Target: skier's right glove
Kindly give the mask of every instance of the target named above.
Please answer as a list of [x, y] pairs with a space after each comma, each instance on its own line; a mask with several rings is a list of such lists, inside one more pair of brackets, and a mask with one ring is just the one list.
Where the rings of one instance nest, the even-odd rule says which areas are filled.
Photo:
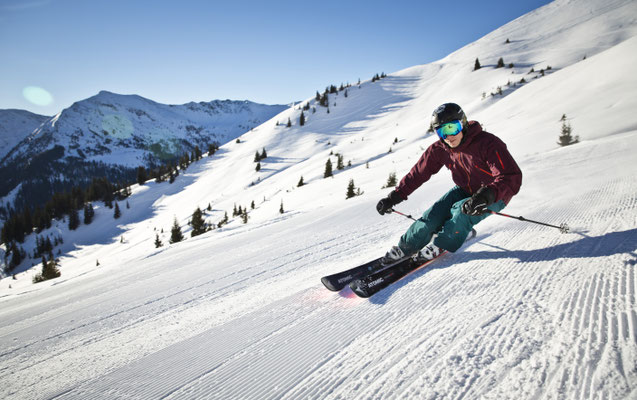
[[380, 215], [391, 212], [392, 208], [404, 200], [400, 194], [393, 190], [388, 196], [380, 200], [376, 206], [377, 210]]
[[487, 187], [481, 187], [473, 196], [463, 203], [462, 208], [462, 212], [467, 215], [474, 216], [480, 216], [487, 212], [487, 207], [495, 202], [495, 193], [491, 188]]

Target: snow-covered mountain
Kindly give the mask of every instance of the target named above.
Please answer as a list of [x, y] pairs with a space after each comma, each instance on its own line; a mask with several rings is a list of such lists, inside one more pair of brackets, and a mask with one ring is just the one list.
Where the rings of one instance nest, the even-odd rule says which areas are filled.
[[134, 179], [134, 170], [140, 166], [158, 165], [192, 152], [196, 145], [204, 152], [211, 143], [221, 144], [231, 140], [266, 121], [289, 106], [282, 105], [266, 105], [245, 101], [233, 101], [229, 100], [171, 105], [160, 104], [136, 95], [123, 95], [102, 91], [98, 95], [76, 103], [44, 123], [18, 144], [10, 149], [0, 164], [0, 173], [7, 178], [0, 185], [0, 197], [5, 197], [21, 185], [19, 194], [13, 193], [7, 201], [16, 198], [27, 203], [35, 197], [34, 193], [44, 193], [43, 200], [47, 200], [48, 186], [41, 184], [55, 179], [66, 183], [66, 187], [90, 181], [93, 176], [108, 176], [113, 182]]
[[2, 160], [8, 152], [51, 117], [40, 115], [23, 110], [10, 109], [8, 110], [0, 110], [0, 160]]
[[[635, 398], [637, 394], [637, 118], [637, 3], [633, 1], [558, 0], [517, 19], [439, 61], [393, 73], [378, 82], [366, 82], [331, 97], [329, 113], [310, 98], [304, 127], [298, 124], [302, 109], [287, 109], [270, 121], [222, 146], [218, 154], [193, 165], [172, 184], [150, 182], [136, 187], [117, 221], [109, 208], [97, 207], [95, 221], [70, 233], [62, 221], [43, 234], [64, 236], [60, 257], [62, 278], [32, 285], [38, 260], [26, 260], [17, 277], [0, 280], [0, 393], [7, 398], [120, 398], [439, 399], [544, 399]], [[493, 215], [477, 226], [478, 237], [459, 252], [438, 259], [430, 269], [418, 271], [367, 300], [352, 297], [351, 291], [329, 292], [320, 284], [320, 277], [375, 258], [396, 242], [410, 221], [397, 216], [378, 216], [374, 204], [390, 190], [384, 187], [390, 172], [402, 177], [436, 138], [426, 132], [432, 110], [447, 100], [461, 104], [469, 116], [503, 139], [524, 173], [523, 186], [504, 212], [554, 224], [569, 223], [572, 234]], [[444, 169], [397, 208], [416, 217], [454, 184]], [[188, 223], [195, 208], [211, 206], [205, 220], [216, 224], [238, 204], [249, 210], [247, 224], [234, 217], [223, 227], [192, 238]], [[561, 148], [557, 143], [564, 113], [581, 143]], [[332, 178], [322, 178], [327, 159], [335, 164], [339, 153], [347, 166]], [[176, 218], [186, 236], [186, 241], [168, 245], [171, 226]], [[344, 200], [349, 180], [361, 189], [362, 195]], [[268, 155], [256, 172], [253, 155], [265, 147]], [[31, 236], [22, 246], [30, 252], [35, 239]], [[476, 57], [484, 67], [473, 72]], [[501, 56], [506, 67], [494, 68]], [[290, 119], [294, 126], [275, 125]], [[156, 236], [165, 244], [156, 249]]]

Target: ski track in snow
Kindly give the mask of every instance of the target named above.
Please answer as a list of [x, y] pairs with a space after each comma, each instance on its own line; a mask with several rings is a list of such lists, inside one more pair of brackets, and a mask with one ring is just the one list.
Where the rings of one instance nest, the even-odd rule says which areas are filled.
[[[573, 221], [596, 230], [571, 237], [549, 234], [545, 228], [522, 227], [508, 221], [503, 229], [482, 234], [462, 252], [444, 257], [430, 269], [418, 271], [368, 300], [355, 298], [351, 292], [329, 293], [317, 285], [317, 273], [305, 262], [322, 256], [327, 264], [351, 252], [356, 243], [345, 234], [331, 237], [322, 231], [318, 236], [325, 237], [301, 250], [289, 244], [284, 252], [210, 280], [198, 278], [176, 287], [160, 277], [140, 277], [139, 287], [154, 287], [138, 299], [119, 299], [127, 308], [114, 307], [118, 291], [111, 287], [97, 294], [93, 306], [71, 312], [76, 321], [66, 330], [60, 319], [68, 313], [47, 317], [31, 341], [23, 339], [21, 347], [7, 351], [7, 338], [24, 334], [15, 330], [3, 332], [3, 374], [37, 370], [38, 363], [49, 363], [64, 352], [82, 353], [86, 346], [107, 344], [122, 331], [134, 332], [136, 324], [149, 324], [148, 319], [166, 323], [165, 314], [182, 313], [228, 296], [244, 300], [255, 287], [246, 282], [258, 280], [267, 284], [285, 278], [292, 270], [311, 281], [305, 290], [292, 289], [262, 306], [256, 303], [190, 337], [162, 348], [148, 349], [134, 361], [99, 372], [97, 376], [45, 394], [41, 398], [164, 398], [168, 399], [231, 398], [287, 399], [404, 398], [613, 398], [614, 393], [631, 393], [637, 380], [637, 327], [634, 229], [628, 233], [622, 230], [637, 210], [635, 178], [617, 178], [580, 196], [569, 210], [536, 217]], [[619, 202], [593, 213], [580, 213], [580, 207], [608, 200], [611, 191]], [[119, 310], [109, 315], [93, 308], [101, 304]], [[56, 352], [46, 353], [47, 341], [56, 341]], [[372, 241], [379, 233], [368, 230], [362, 234]], [[164, 281], [165, 286], [149, 285], [152, 280]], [[406, 308], [386, 307], [396, 302]], [[38, 393], [36, 378], [31, 394]], [[112, 289], [109, 302], [102, 298]], [[95, 328], [102, 323], [111, 329]], [[92, 321], [91, 315], [104, 315]], [[6, 362], [15, 355], [15, 363]], [[48, 357], [38, 360], [39, 353]]]

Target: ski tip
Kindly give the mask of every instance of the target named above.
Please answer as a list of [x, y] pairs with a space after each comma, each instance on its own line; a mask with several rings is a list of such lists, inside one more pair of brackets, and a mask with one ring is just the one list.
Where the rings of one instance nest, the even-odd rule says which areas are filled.
[[358, 297], [365, 298], [366, 298], [370, 297], [369, 293], [362, 287], [358, 284], [360, 283], [357, 279], [349, 284], [350, 288], [354, 294], [355, 293]]
[[322, 277], [324, 278], [321, 278], [321, 281], [326, 288], [331, 291], [335, 292], [340, 291], [341, 288], [336, 288], [338, 287], [333, 286], [329, 279], [326, 278], [326, 277]]

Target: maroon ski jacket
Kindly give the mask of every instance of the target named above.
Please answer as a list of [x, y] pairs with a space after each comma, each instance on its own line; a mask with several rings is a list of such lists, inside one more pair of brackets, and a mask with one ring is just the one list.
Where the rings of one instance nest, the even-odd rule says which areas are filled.
[[445, 165], [451, 172], [453, 181], [468, 193], [473, 194], [482, 186], [487, 186], [493, 189], [496, 195], [495, 202], [503, 200], [507, 205], [514, 195], [518, 193], [522, 182], [522, 173], [503, 141], [491, 133], [482, 130], [481, 125], [476, 121], [469, 121], [461, 144], [452, 150], [444, 141], [440, 140], [432, 144], [423, 154], [407, 175], [402, 180], [395, 190], [405, 199], [419, 187], [428, 180]]

